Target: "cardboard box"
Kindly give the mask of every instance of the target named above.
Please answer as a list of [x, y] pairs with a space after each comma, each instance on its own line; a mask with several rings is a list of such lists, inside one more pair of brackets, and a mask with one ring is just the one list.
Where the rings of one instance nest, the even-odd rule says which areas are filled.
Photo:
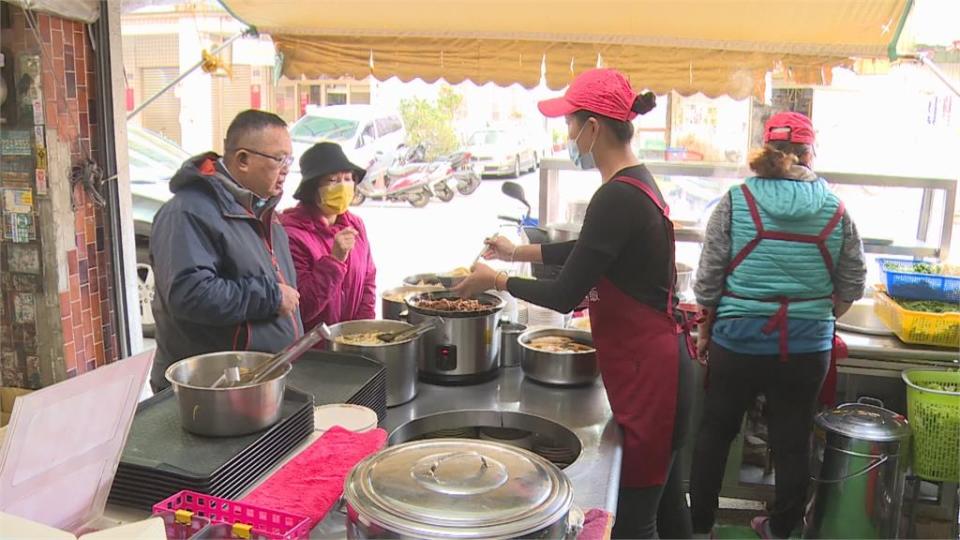
[[0, 412], [7, 413], [12, 413], [13, 408], [16, 397], [27, 394], [34, 390], [12, 387], [0, 387]]

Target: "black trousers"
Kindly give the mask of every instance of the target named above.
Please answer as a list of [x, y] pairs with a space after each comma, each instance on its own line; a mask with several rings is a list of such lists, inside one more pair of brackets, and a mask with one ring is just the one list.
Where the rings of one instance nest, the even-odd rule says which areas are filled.
[[813, 418], [817, 408], [818, 396], [829, 366], [831, 351], [791, 355], [785, 362], [777, 355], [753, 355], [736, 353], [712, 343], [709, 352], [708, 386], [704, 403], [702, 420], [695, 445], [690, 482], [690, 492], [693, 529], [695, 533], [706, 533], [713, 527], [724, 472], [731, 443], [740, 430], [744, 414], [760, 393], [765, 394], [767, 401], [769, 444], [772, 450], [776, 475], [775, 502], [770, 514], [772, 533], [785, 539], [802, 520], [809, 481], [809, 452]]

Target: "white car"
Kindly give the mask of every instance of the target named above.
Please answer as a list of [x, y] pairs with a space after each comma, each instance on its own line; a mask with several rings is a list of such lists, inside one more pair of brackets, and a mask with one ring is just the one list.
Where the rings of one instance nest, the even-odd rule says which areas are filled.
[[399, 114], [382, 110], [370, 105], [337, 105], [324, 107], [309, 106], [305, 115], [295, 122], [290, 129], [293, 146], [293, 153], [296, 160], [290, 171], [299, 177], [299, 158], [310, 147], [319, 142], [334, 142], [340, 144], [348, 158], [357, 165], [366, 168], [374, 161], [379, 154], [389, 154], [405, 142], [406, 132]]
[[523, 134], [511, 129], [485, 129], [473, 133], [468, 140], [466, 151], [470, 152], [475, 163], [477, 171], [483, 175], [511, 175], [518, 178], [523, 172], [533, 172], [539, 165], [539, 161], [542, 156]]

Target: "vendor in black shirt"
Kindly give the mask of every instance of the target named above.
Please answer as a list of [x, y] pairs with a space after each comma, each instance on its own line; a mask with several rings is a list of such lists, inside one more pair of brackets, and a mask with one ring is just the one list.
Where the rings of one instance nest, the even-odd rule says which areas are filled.
[[564, 265], [557, 280], [533, 280], [514, 278], [480, 263], [457, 290], [465, 298], [490, 289], [507, 290], [515, 297], [562, 312], [569, 312], [587, 296], [592, 330], [601, 373], [615, 419], [623, 430], [623, 458], [617, 516], [613, 533], [615, 538], [657, 538], [657, 530], [665, 538], [689, 538], [691, 533], [689, 513], [682, 489], [678, 452], [685, 436], [691, 394], [692, 362], [681, 327], [674, 315], [675, 270], [673, 229], [667, 207], [653, 177], [632, 151], [633, 118], [655, 107], [654, 94], [637, 95], [621, 73], [608, 69], [594, 69], [577, 76], [563, 97], [539, 103], [540, 111], [548, 117], [566, 117], [570, 157], [581, 169], [599, 168], [604, 183], [591, 198], [578, 241], [556, 244], [515, 246], [503, 237], [489, 240], [486, 258]]

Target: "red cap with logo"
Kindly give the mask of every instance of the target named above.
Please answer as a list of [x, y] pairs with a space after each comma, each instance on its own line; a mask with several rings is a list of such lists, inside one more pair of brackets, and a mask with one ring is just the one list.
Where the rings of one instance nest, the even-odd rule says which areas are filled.
[[542, 114], [548, 117], [558, 117], [568, 115], [581, 109], [621, 121], [628, 121], [652, 109], [655, 104], [655, 96], [649, 92], [639, 96], [631, 87], [629, 82], [623, 74], [613, 69], [597, 68], [585, 71], [575, 78], [562, 97], [545, 100], [538, 103], [538, 107]]
[[783, 141], [798, 144], [815, 144], [815, 134], [811, 120], [804, 114], [793, 112], [781, 112], [775, 114], [767, 120], [764, 130], [764, 143], [775, 141]]

